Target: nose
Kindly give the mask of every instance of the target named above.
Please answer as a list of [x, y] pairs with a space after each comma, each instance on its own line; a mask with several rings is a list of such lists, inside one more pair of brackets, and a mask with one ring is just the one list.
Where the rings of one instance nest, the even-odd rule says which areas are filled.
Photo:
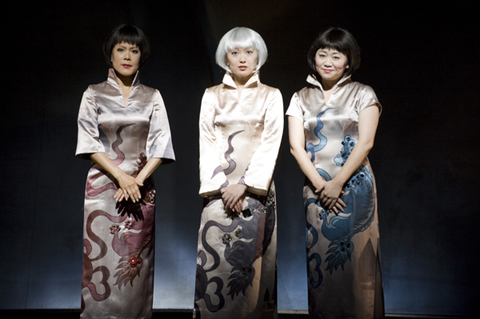
[[129, 50], [126, 50], [124, 57], [125, 60], [130, 60], [130, 54], [131, 54]]
[[244, 63], [246, 62], [246, 58], [245, 53], [241, 53], [240, 56], [240, 61], [239, 59], [240, 63]]
[[324, 62], [324, 65], [329, 66], [333, 65], [332, 64], [332, 61], [330, 57], [327, 57]]

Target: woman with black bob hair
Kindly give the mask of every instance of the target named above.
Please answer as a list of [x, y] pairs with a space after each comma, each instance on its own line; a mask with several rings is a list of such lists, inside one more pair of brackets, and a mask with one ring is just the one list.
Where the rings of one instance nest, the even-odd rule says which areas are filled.
[[84, 209], [84, 243], [81, 318], [152, 318], [153, 287], [155, 190], [151, 175], [158, 166], [175, 160], [167, 114], [162, 98], [158, 90], [139, 84], [138, 70], [149, 56], [149, 43], [142, 30], [134, 26], [120, 25], [112, 31], [105, 41], [103, 49], [106, 60], [111, 67], [107, 81], [94, 85], [90, 85], [83, 95], [78, 117], [78, 136], [76, 156], [83, 159], [90, 159], [92, 163], [87, 178]]
[[339, 28], [329, 28], [314, 41], [308, 54], [308, 62], [313, 72], [307, 79], [308, 85], [293, 96], [287, 111], [291, 152], [306, 177], [306, 182], [303, 192], [307, 231], [307, 245], [309, 318], [380, 318], [384, 316], [383, 292], [379, 252], [379, 237], [375, 181], [367, 155], [372, 148], [381, 110], [381, 106], [372, 88], [368, 86], [351, 80], [351, 76], [360, 64], [360, 50], [354, 37], [346, 30]]
[[226, 33], [221, 39], [216, 52], [216, 61], [226, 72], [221, 84], [206, 89], [202, 99], [199, 122], [200, 142], [200, 196], [205, 197], [198, 237], [198, 245], [195, 293], [195, 318], [212, 319], [276, 318], [277, 313], [276, 298], [276, 203], [273, 173], [283, 132], [283, 102], [280, 90], [260, 83], [259, 70], [268, 57], [267, 48], [261, 36], [253, 30], [243, 27], [237, 27]]

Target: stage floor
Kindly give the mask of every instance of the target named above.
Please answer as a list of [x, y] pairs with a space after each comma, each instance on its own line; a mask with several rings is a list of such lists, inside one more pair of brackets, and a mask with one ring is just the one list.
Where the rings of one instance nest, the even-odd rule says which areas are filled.
[[[79, 319], [80, 310], [0, 310], [0, 316], [2, 319], [19, 318], [33, 318], [40, 319], [44, 318], [53, 319]], [[153, 319], [192, 319], [192, 312], [188, 310], [175, 310], [153, 309]], [[385, 318], [392, 319], [423, 319], [427, 318], [436, 319], [474, 319], [479, 317], [451, 316], [421, 315], [405, 314], [387, 314]], [[280, 311], [277, 319], [308, 319], [308, 315], [301, 313], [285, 313]]]

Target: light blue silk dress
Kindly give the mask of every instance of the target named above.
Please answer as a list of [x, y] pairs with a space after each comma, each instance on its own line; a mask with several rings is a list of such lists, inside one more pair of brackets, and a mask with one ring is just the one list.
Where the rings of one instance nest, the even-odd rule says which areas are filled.
[[[384, 315], [382, 282], [379, 253], [379, 235], [375, 181], [368, 157], [361, 165], [344, 186], [341, 198], [346, 204], [345, 210], [337, 215], [324, 209], [320, 204], [311, 184], [307, 179], [303, 192], [307, 234], [307, 251], [309, 314], [310, 318], [379, 318]], [[372, 88], [357, 82], [352, 82], [350, 77], [344, 77], [337, 84], [326, 104], [322, 86], [312, 74], [307, 79], [308, 85], [293, 96], [286, 114], [301, 120], [304, 125], [306, 151], [319, 174], [327, 181], [335, 177], [345, 162], [358, 141], [358, 123], [359, 115], [366, 107], [378, 107], [381, 111], [381, 106]]]

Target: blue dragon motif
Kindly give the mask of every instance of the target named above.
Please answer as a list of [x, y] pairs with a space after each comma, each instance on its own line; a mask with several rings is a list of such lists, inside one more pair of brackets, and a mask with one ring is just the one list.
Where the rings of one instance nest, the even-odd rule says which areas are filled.
[[[351, 256], [355, 246], [351, 240], [356, 233], [362, 232], [369, 227], [373, 220], [375, 208], [375, 200], [373, 176], [369, 168], [362, 165], [358, 169], [347, 182], [344, 187], [341, 199], [345, 202], [346, 206], [344, 212], [331, 218], [327, 221], [328, 211], [322, 208], [319, 214], [319, 218], [323, 220], [322, 227], [322, 233], [326, 239], [330, 241], [329, 248], [327, 252], [328, 256], [325, 261], [328, 265], [326, 270], [331, 272], [341, 266], [344, 270], [344, 265], [347, 260], [351, 260]], [[343, 166], [355, 145], [354, 141], [348, 134], [342, 143], [343, 146], [340, 153], [333, 159], [337, 166]], [[320, 202], [316, 204], [320, 207]]]

